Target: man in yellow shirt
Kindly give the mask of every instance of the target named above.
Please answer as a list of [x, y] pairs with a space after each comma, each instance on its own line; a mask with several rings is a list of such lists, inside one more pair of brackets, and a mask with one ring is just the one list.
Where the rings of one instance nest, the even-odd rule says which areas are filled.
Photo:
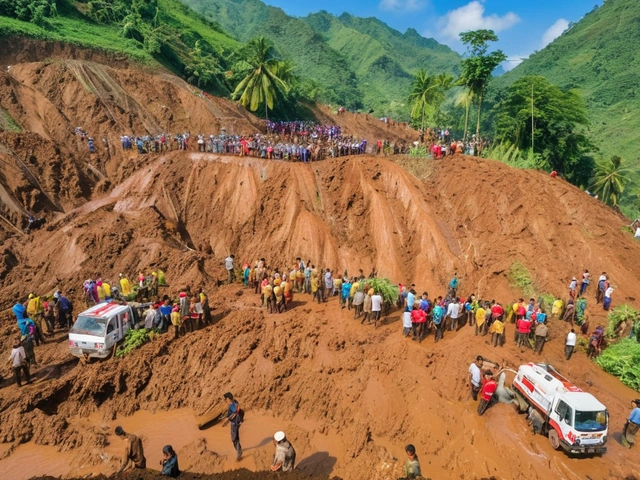
[[500, 319], [496, 319], [492, 324], [489, 331], [492, 335], [492, 344], [494, 348], [499, 345], [502, 346], [503, 344], [502, 338], [504, 337], [505, 333], [505, 325]]
[[26, 310], [27, 314], [33, 321], [36, 326], [34, 337], [37, 347], [41, 343], [45, 343], [44, 332], [47, 331], [46, 327], [46, 323], [44, 320], [44, 309], [40, 297], [32, 293], [30, 293], [28, 299]]
[[132, 292], [130, 281], [121, 273], [119, 274], [120, 278], [120, 283], [122, 295], [125, 297], [129, 296]]
[[475, 314], [476, 318], [475, 335], [482, 334], [486, 333], [486, 314], [487, 312], [485, 308], [486, 306], [486, 302], [485, 305], [479, 305], [478, 309], [477, 309]]

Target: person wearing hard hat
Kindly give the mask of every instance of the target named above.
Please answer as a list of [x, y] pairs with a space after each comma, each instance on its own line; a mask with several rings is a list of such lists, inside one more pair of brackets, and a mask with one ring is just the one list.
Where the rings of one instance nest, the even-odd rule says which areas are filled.
[[273, 463], [271, 467], [271, 471], [280, 471], [285, 472], [294, 470], [296, 453], [290, 442], [286, 438], [284, 431], [279, 431], [274, 434], [273, 442], [276, 449]]

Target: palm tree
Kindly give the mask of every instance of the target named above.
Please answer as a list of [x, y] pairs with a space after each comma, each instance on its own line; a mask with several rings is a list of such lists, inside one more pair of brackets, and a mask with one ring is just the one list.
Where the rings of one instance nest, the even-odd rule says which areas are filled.
[[456, 106], [465, 106], [465, 121], [463, 141], [466, 142], [468, 130], [469, 117], [471, 104], [473, 103], [474, 95], [473, 91], [470, 89], [464, 89], [457, 95], [454, 102]]
[[615, 155], [609, 160], [600, 162], [596, 165], [595, 174], [595, 181], [592, 187], [595, 193], [599, 195], [603, 202], [614, 207], [618, 205], [620, 197], [624, 190], [625, 185], [629, 182], [629, 173], [633, 170], [632, 166], [623, 166], [624, 160], [620, 157]]
[[264, 104], [266, 117], [268, 120], [268, 108], [273, 109], [275, 100], [278, 95], [286, 94], [289, 90], [289, 84], [279, 77], [277, 73], [290, 73], [283, 70], [284, 65], [276, 57], [276, 53], [271, 43], [263, 37], [259, 37], [250, 41], [239, 53], [241, 59], [236, 65], [236, 69], [242, 72], [246, 72], [246, 76], [239, 83], [232, 94], [232, 99], [239, 99], [239, 103], [252, 111], [256, 111], [260, 105]]
[[453, 84], [453, 78], [450, 74], [429, 75], [425, 69], [420, 69], [416, 74], [412, 83], [412, 89], [409, 97], [409, 101], [412, 105], [411, 114], [412, 118], [421, 118], [421, 131], [424, 135], [424, 130], [425, 114], [429, 111], [435, 112], [439, 110], [440, 106], [445, 98], [446, 91], [450, 89]]

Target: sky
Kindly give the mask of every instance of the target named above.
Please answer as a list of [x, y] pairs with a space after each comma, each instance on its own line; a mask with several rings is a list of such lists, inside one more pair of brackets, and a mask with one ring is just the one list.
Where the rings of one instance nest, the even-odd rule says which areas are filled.
[[262, 0], [267, 4], [279, 7], [290, 15], [303, 16], [321, 10], [326, 10], [336, 15], [346, 12], [361, 17], [377, 17], [392, 27], [402, 32], [411, 27], [426, 37], [431, 37], [461, 53], [465, 51], [457, 36], [460, 32], [482, 28], [493, 29], [500, 39], [495, 48], [501, 48], [509, 59], [503, 65], [504, 70], [510, 70], [532, 53], [543, 48], [566, 30], [570, 22], [577, 22], [597, 4], [602, 4], [602, 0], [449, 0], [324, 0], [320, 2], [302, 2], [298, 0]]

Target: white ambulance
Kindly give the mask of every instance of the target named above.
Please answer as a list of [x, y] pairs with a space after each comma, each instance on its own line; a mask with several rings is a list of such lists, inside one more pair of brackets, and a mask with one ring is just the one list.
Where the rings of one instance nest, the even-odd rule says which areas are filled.
[[69, 346], [71, 354], [78, 357], [87, 359], [92, 358], [106, 358], [115, 353], [116, 345], [123, 340], [128, 330], [135, 325], [134, 309], [130, 306], [113, 302], [98, 304], [79, 314], [69, 333]]
[[554, 449], [562, 449], [569, 454], [578, 455], [600, 454], [606, 452], [606, 447], [608, 432], [608, 413], [606, 407], [593, 396], [574, 385], [556, 371], [551, 365], [529, 363], [519, 367], [513, 385], [520, 410], [524, 411], [527, 405], [532, 407], [531, 418], [538, 419], [541, 426], [541, 433], [546, 434]]

